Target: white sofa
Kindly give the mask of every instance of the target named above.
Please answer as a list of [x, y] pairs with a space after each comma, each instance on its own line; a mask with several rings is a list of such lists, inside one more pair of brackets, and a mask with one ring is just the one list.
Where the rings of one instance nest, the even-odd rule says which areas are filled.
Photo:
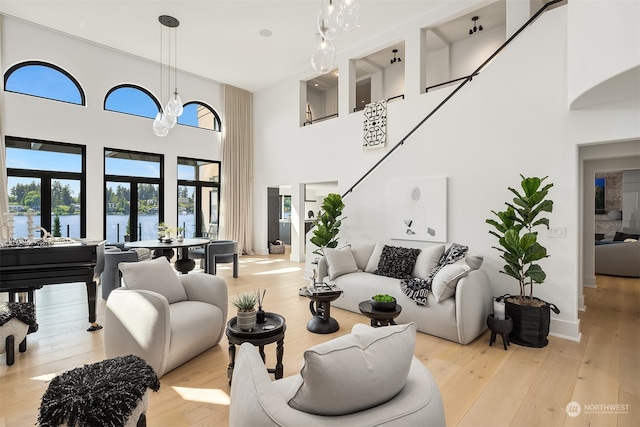
[[[491, 311], [491, 292], [489, 279], [485, 271], [478, 269], [483, 258], [469, 255], [456, 263], [470, 265], [465, 273], [443, 278], [436, 276], [441, 284], [451, 279], [447, 285], [449, 292], [454, 292], [451, 297], [437, 301], [433, 292], [429, 292], [426, 305], [418, 305], [403, 293], [400, 287], [400, 279], [374, 274], [379, 260], [382, 243], [372, 244], [353, 244], [346, 248], [330, 250], [318, 262], [318, 280], [335, 285], [343, 290], [343, 296], [332, 302], [331, 306], [359, 313], [359, 303], [370, 299], [375, 294], [388, 294], [396, 298], [398, 304], [402, 305], [402, 312], [395, 320], [398, 324], [412, 322], [416, 323], [418, 331], [463, 344], [470, 343], [487, 329], [486, 320]], [[421, 249], [411, 276], [424, 278], [437, 264], [445, 249], [444, 244]], [[356, 265], [344, 268], [341, 258], [335, 266], [336, 254], [343, 258], [344, 250], [350, 250]], [[447, 275], [443, 268], [438, 274]], [[336, 275], [336, 267], [342, 271]], [[333, 275], [331, 260], [334, 261]]]

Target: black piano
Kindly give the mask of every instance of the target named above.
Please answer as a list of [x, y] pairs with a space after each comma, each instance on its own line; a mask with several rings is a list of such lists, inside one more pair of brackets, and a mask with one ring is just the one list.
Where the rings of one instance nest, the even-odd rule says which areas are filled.
[[77, 239], [72, 243], [57, 243], [47, 246], [5, 247], [0, 247], [0, 292], [9, 292], [9, 301], [15, 301], [17, 296], [26, 293], [29, 302], [35, 302], [34, 291], [48, 285], [77, 282], [85, 282], [87, 291], [88, 317], [90, 324], [89, 331], [102, 329], [96, 322], [96, 283], [104, 267], [104, 250], [105, 242], [85, 239]]

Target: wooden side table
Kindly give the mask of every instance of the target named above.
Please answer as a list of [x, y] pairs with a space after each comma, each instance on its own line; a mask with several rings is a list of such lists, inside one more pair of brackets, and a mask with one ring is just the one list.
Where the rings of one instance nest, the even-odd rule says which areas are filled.
[[339, 330], [339, 325], [336, 319], [330, 317], [330, 303], [342, 295], [342, 290], [337, 288], [325, 289], [320, 287], [316, 288], [307, 288], [307, 297], [311, 300], [309, 305], [310, 311], [313, 317], [308, 321], [307, 328], [308, 331], [321, 334], [327, 334], [335, 332]]
[[268, 368], [267, 371], [274, 374], [276, 380], [283, 377], [284, 338], [286, 327], [285, 318], [277, 313], [265, 312], [265, 323], [257, 323], [255, 328], [250, 331], [243, 331], [237, 324], [237, 317], [234, 317], [228, 321], [225, 333], [226, 333], [229, 343], [229, 364], [227, 374], [229, 380], [229, 384], [231, 384], [235, 363], [236, 347], [234, 346], [247, 342], [259, 347], [259, 352], [264, 363], [266, 359], [264, 350], [264, 346], [276, 342], [276, 363], [275, 368]]
[[392, 325], [396, 325], [395, 318], [398, 317], [402, 310], [402, 306], [397, 303], [394, 310], [388, 311], [377, 310], [372, 308], [371, 304], [369, 300], [359, 303], [359, 309], [361, 313], [370, 319], [371, 325], [372, 327], [376, 327]]

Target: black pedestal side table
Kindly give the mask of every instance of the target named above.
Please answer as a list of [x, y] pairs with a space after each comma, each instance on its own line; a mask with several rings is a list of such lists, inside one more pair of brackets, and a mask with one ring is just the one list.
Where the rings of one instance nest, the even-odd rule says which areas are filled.
[[374, 309], [371, 305], [370, 300], [359, 302], [359, 309], [362, 314], [369, 318], [372, 327], [376, 327], [392, 325], [396, 325], [395, 318], [398, 317], [402, 310], [401, 305], [397, 304], [393, 310], [386, 311]]
[[313, 317], [308, 321], [307, 330], [314, 333], [327, 334], [335, 332], [339, 330], [339, 325], [336, 319], [330, 317], [330, 303], [342, 295], [342, 289], [327, 287], [325, 288], [321, 287], [311, 287], [307, 288], [307, 297], [311, 300], [309, 305], [310, 311]]
[[281, 379], [283, 375], [284, 338], [286, 327], [285, 318], [277, 313], [265, 312], [265, 323], [257, 323], [255, 327], [250, 331], [243, 331], [237, 324], [237, 317], [233, 317], [227, 323], [225, 334], [226, 333], [229, 343], [229, 364], [227, 374], [229, 380], [229, 384], [231, 384], [235, 363], [236, 345], [240, 345], [246, 342], [259, 347], [259, 352], [264, 363], [266, 359], [264, 350], [264, 346], [276, 342], [276, 363], [275, 368], [267, 368], [267, 371], [274, 374], [275, 379]]
[[496, 335], [501, 335], [503, 342], [504, 350], [507, 350], [507, 346], [510, 345], [509, 338], [509, 334], [513, 328], [513, 322], [511, 317], [506, 316], [504, 320], [496, 319], [492, 313], [487, 318], [487, 325], [491, 331], [490, 346], [492, 346], [496, 339]]

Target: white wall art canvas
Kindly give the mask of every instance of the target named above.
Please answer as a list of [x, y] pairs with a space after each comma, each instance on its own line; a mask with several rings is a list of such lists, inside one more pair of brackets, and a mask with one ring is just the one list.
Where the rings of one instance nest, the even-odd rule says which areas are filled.
[[433, 178], [424, 178], [389, 181], [389, 222], [388, 227], [391, 239], [438, 242], [447, 242], [447, 177], [435, 177]]

